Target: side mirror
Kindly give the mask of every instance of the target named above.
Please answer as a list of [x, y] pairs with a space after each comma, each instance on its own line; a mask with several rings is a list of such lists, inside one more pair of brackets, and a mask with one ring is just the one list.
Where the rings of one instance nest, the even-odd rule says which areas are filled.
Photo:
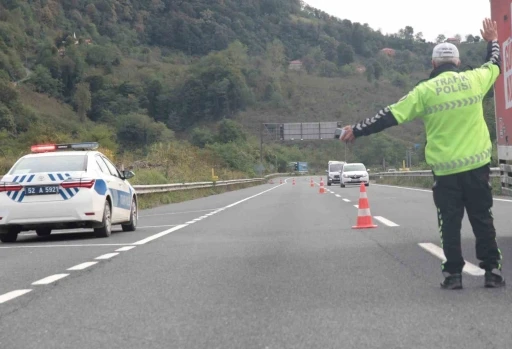
[[129, 179], [134, 177], [135, 176], [134, 172], [130, 171], [125, 171], [127, 170], [123, 171], [122, 170], [122, 174], [124, 178], [125, 179]]

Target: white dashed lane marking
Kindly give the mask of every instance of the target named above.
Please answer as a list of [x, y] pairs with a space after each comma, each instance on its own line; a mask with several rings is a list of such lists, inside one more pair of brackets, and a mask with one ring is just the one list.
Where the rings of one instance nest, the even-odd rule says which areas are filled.
[[79, 270], [83, 270], [89, 267], [98, 263], [99, 262], [85, 262], [67, 269], [69, 271]]
[[395, 227], [399, 226], [399, 225], [383, 217], [379, 216], [374, 216], [374, 218], [378, 220], [384, 224], [391, 227]]
[[109, 254], [105, 254], [100, 256], [94, 259], [99, 260], [104, 260], [109, 259], [118, 255], [120, 253], [107, 253]]
[[31, 289], [21, 289], [23, 290], [18, 290], [12, 291], [2, 295], [0, 295], [0, 304], [4, 303], [11, 300], [28, 293], [32, 291]]
[[56, 275], [52, 275], [32, 283], [32, 285], [45, 285], [58, 281], [70, 275], [68, 274], [54, 274]]
[[[442, 248], [432, 243], [419, 243], [418, 245], [433, 255], [439, 258], [440, 260], [445, 261], [446, 259]], [[465, 265], [463, 269], [463, 272], [475, 276], [483, 276], [486, 272], [482, 269], [469, 262], [465, 261]]]
[[343, 198], [345, 199], [341, 199], [346, 202], [351, 202], [349, 201], [351, 200], [347, 199]]

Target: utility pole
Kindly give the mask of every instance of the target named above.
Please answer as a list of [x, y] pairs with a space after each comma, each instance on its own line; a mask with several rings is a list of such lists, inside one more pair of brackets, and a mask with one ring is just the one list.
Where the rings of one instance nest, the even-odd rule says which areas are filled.
[[260, 163], [262, 166], [262, 156], [263, 140], [263, 128], [264, 126], [262, 122], [260, 129]]

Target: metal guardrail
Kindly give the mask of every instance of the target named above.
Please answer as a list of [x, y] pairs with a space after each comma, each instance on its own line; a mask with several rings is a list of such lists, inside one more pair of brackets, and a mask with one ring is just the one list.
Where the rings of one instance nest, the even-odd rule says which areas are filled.
[[[383, 177], [432, 177], [433, 175], [431, 170], [418, 170], [416, 171], [404, 171], [386, 172], [370, 173], [370, 178]], [[492, 167], [491, 170], [491, 177], [500, 177], [500, 167]]]
[[218, 181], [195, 182], [187, 183], [159, 184], [155, 185], [133, 185], [138, 195], [144, 194], [155, 193], [169, 192], [173, 191], [186, 190], [217, 187], [240, 184], [252, 183], [259, 182], [264, 182], [268, 180], [273, 177], [280, 176], [284, 176], [289, 175], [285, 173], [269, 174], [263, 178], [241, 179]]

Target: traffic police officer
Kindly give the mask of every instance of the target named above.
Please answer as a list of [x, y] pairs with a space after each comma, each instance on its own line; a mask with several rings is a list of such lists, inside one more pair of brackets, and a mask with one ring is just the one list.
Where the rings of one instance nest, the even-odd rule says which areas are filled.
[[457, 47], [449, 43], [441, 43], [434, 47], [432, 57], [433, 70], [428, 79], [420, 83], [411, 91], [396, 103], [381, 110], [373, 117], [344, 128], [341, 141], [352, 142], [358, 137], [365, 136], [379, 132], [387, 128], [419, 118], [425, 123], [427, 143], [425, 153], [427, 164], [432, 167], [434, 178], [433, 193], [442, 245], [447, 260], [441, 266], [445, 278], [440, 287], [447, 289], [462, 289], [462, 271], [465, 264], [461, 250], [461, 225], [465, 207], [476, 238], [476, 255], [481, 262], [479, 266], [485, 270], [485, 287], [499, 287], [506, 284], [501, 272], [501, 253], [497, 245], [496, 236], [491, 208], [493, 203], [492, 190], [489, 180], [492, 145], [487, 125], [483, 116], [482, 100], [493, 85], [500, 73], [500, 48], [498, 42], [496, 22], [486, 18], [483, 23], [482, 37], [488, 42], [487, 62], [478, 68], [463, 72], [459, 72], [460, 61]]

